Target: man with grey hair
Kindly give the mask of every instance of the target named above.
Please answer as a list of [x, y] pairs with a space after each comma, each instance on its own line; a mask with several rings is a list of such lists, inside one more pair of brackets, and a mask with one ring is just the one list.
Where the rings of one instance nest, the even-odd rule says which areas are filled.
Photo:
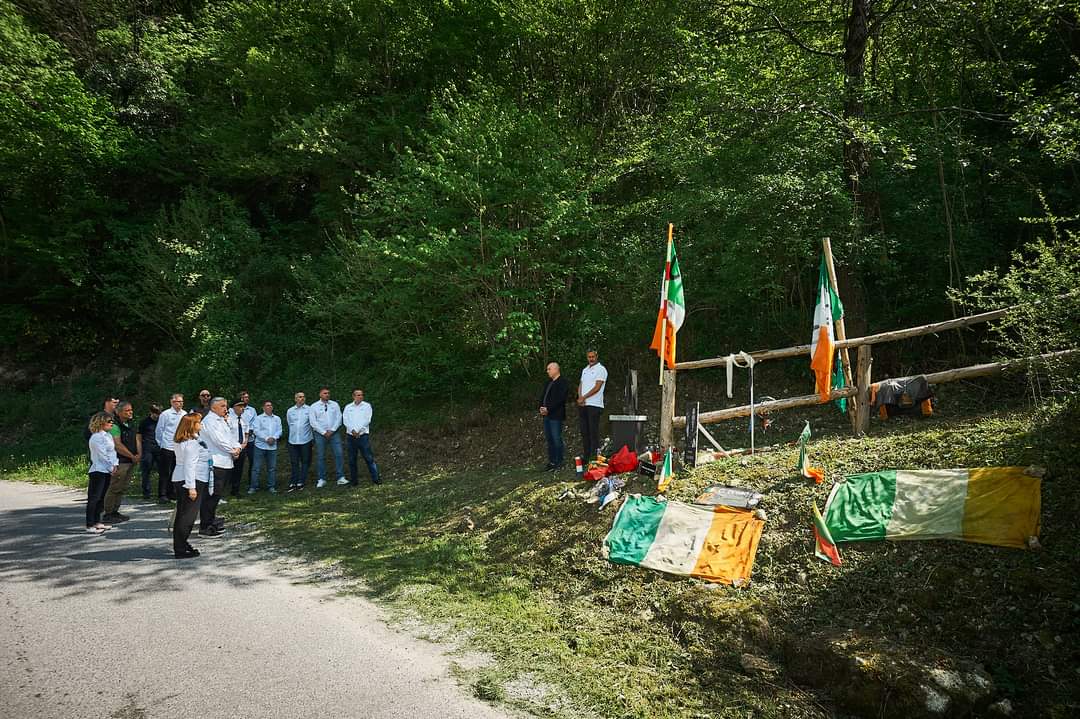
[[206, 444], [213, 466], [211, 481], [213, 488], [200, 504], [200, 522], [199, 537], [218, 537], [223, 533], [217, 521], [216, 510], [221, 498], [228, 489], [233, 473], [235, 459], [240, 455], [242, 444], [238, 437], [238, 424], [230, 424], [228, 417], [229, 411], [226, 400], [222, 397], [214, 397], [209, 404], [210, 410], [202, 424], [200, 439]]
[[599, 363], [597, 350], [590, 348], [587, 352], [587, 365], [582, 371], [577, 393], [577, 401], [585, 462], [592, 461], [596, 457], [600, 444], [599, 422], [604, 406], [604, 389], [608, 376], [606, 368]]
[[172, 475], [176, 465], [175, 452], [175, 434], [181, 418], [186, 414], [183, 409], [184, 397], [182, 393], [174, 393], [170, 400], [170, 408], [166, 410], [160, 415], [155, 431], [155, 436], [159, 449], [159, 463], [158, 502], [167, 503], [174, 499], [175, 492], [172, 481]]
[[104, 514], [102, 521], [107, 524], [115, 524], [126, 521], [130, 518], [119, 512], [123, 497], [129, 483], [134, 467], [140, 463], [142, 450], [141, 439], [132, 420], [134, 415], [133, 406], [128, 400], [117, 403], [114, 415], [116, 419], [110, 431], [118, 458], [119, 463], [116, 472], [112, 475], [104, 500]]
[[539, 404], [539, 413], [542, 418], [544, 436], [547, 444], [548, 462], [543, 471], [556, 471], [562, 466], [564, 457], [563, 426], [566, 415], [566, 403], [568, 395], [568, 387], [565, 379], [561, 377], [560, 366], [555, 362], [550, 362], [545, 369], [549, 378], [542, 391]]

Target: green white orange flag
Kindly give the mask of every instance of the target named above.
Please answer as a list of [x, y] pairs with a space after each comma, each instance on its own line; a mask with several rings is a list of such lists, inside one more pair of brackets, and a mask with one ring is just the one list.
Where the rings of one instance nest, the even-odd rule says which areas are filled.
[[820, 484], [824, 479], [824, 471], [820, 468], [811, 467], [808, 460], [807, 443], [811, 436], [811, 432], [809, 422], [807, 421], [799, 438], [799, 470], [803, 477], [808, 478], [813, 478], [815, 482]]
[[674, 369], [676, 359], [676, 334], [684, 322], [686, 312], [682, 277], [677, 258], [674, 242], [668, 242], [668, 256], [665, 263], [663, 291], [658, 315], [650, 348], [656, 351], [668, 369]]
[[673, 456], [672, 449], [670, 448], [665, 452], [664, 460], [657, 474], [657, 492], [664, 492], [674, 477], [673, 466]]
[[840, 555], [827, 526], [817, 506], [816, 501], [813, 502], [814, 533], [816, 542], [815, 551], [815, 556], [836, 566], [841, 566], [841, 560]]
[[817, 299], [814, 315], [811, 348], [811, 367], [815, 375], [815, 390], [823, 402], [827, 402], [831, 391], [831, 382], [833, 374], [834, 350], [834, 322], [843, 316], [843, 308], [839, 298], [831, 286], [823, 255], [820, 266]]

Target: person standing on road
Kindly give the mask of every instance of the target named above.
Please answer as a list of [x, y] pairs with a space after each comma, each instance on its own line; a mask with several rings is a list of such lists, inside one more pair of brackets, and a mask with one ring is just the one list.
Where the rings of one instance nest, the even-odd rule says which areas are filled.
[[584, 458], [586, 462], [592, 461], [598, 454], [600, 441], [599, 424], [604, 405], [604, 389], [608, 376], [606, 368], [599, 363], [597, 350], [589, 349], [587, 353], [587, 366], [582, 370], [577, 395], [577, 404], [579, 408], [579, 418], [584, 450]]
[[170, 408], [160, 415], [155, 432], [155, 438], [159, 448], [159, 463], [158, 502], [166, 503], [174, 499], [173, 493], [172, 474], [175, 467], [175, 433], [181, 419], [185, 414], [183, 409], [184, 397], [181, 393], [174, 393], [170, 400]]
[[[102, 409], [99, 411], [111, 416], [115, 421], [115, 411], [119, 401], [115, 396], [109, 395], [104, 399]], [[89, 422], [99, 412], [95, 412], [87, 418], [87, 424], [84, 428], [84, 440], [89, 441], [92, 433], [89, 429]]]
[[141, 461], [141, 437], [132, 421], [134, 414], [132, 403], [123, 400], [116, 407], [114, 424], [110, 433], [113, 439], [119, 462], [118, 470], [112, 477], [104, 499], [104, 523], [115, 524], [128, 521], [129, 517], [118, 512], [135, 466]]
[[218, 522], [216, 514], [217, 507], [228, 487], [233, 475], [234, 462], [241, 452], [241, 443], [238, 439], [238, 424], [230, 424], [227, 418], [229, 411], [226, 400], [221, 397], [216, 397], [211, 400], [210, 411], [201, 426], [200, 437], [206, 445], [213, 463], [210, 486], [206, 497], [201, 501], [199, 510], [200, 522], [199, 537], [218, 537], [224, 532]]
[[227, 418], [231, 427], [234, 427], [234, 433], [238, 442], [240, 443], [241, 451], [235, 460], [230, 491], [233, 497], [239, 496], [239, 492], [246, 460], [250, 457], [250, 449], [253, 445], [249, 440], [251, 429], [246, 419], [246, 409], [249, 409], [244, 401], [238, 399], [233, 405], [232, 411]]
[[263, 465], [267, 467], [267, 486], [270, 493], [277, 494], [276, 469], [278, 441], [282, 435], [282, 423], [280, 418], [273, 413], [273, 403], [268, 400], [263, 403], [263, 413], [255, 417], [252, 427], [252, 432], [254, 436], [254, 453], [248, 494], [253, 494], [257, 492], [259, 487], [259, 479]]
[[344, 474], [343, 457], [340, 436], [337, 432], [341, 425], [341, 409], [337, 402], [330, 399], [330, 389], [324, 385], [319, 391], [320, 399], [310, 410], [310, 422], [313, 432], [315, 447], [315, 457], [318, 481], [317, 488], [324, 488], [326, 484], [325, 451], [328, 444], [331, 448], [334, 456], [335, 468], [338, 476], [337, 485], [349, 484]]
[[156, 426], [161, 413], [161, 407], [153, 403], [150, 407], [148, 416], [141, 421], [138, 427], [138, 432], [141, 439], [141, 455], [140, 464], [142, 496], [144, 500], [152, 499], [150, 477], [152, 470], [159, 458], [159, 450], [156, 439]]
[[111, 414], [103, 411], [93, 415], [88, 424], [89, 435], [88, 446], [90, 457], [90, 465], [88, 469], [88, 482], [86, 516], [86, 532], [93, 534], [101, 534], [112, 526], [102, 522], [104, 499], [111, 478], [116, 472], [119, 464], [114, 442], [109, 432], [112, 427], [114, 420]]
[[566, 417], [566, 403], [568, 396], [568, 384], [562, 376], [559, 364], [551, 361], [545, 369], [549, 378], [542, 391], [539, 406], [539, 413], [542, 418], [544, 436], [547, 444], [548, 462], [543, 471], [552, 471], [560, 469], [564, 460], [563, 424]]
[[348, 452], [348, 458], [350, 474], [350, 484], [354, 486], [358, 485], [357, 452], [362, 455], [366, 464], [373, 484], [382, 484], [378, 469], [374, 459], [370, 443], [370, 425], [373, 414], [372, 406], [364, 400], [364, 393], [362, 389], [354, 389], [353, 394], [353, 402], [347, 405], [343, 411], [343, 423], [345, 427]]
[[176, 468], [173, 475], [177, 500], [176, 517], [173, 529], [173, 546], [174, 556], [179, 559], [196, 557], [200, 554], [188, 541], [202, 502], [206, 497], [210, 473], [208, 448], [199, 438], [203, 417], [195, 410], [182, 418], [175, 435]]
[[293, 492], [304, 488], [311, 464], [313, 432], [310, 420], [310, 407], [306, 403], [306, 398], [304, 392], [297, 392], [294, 396], [295, 404], [287, 410], [286, 417], [288, 428], [288, 448], [290, 463], [290, 482], [287, 492]]
[[239, 495], [240, 484], [242, 480], [243, 471], [246, 465], [248, 472], [248, 479], [250, 483], [255, 444], [254, 443], [253, 423], [259, 412], [250, 404], [250, 393], [246, 390], [241, 390], [238, 395], [238, 399], [243, 405], [241, 416], [246, 433], [244, 450], [238, 460], [237, 484], [233, 487], [233, 496]]

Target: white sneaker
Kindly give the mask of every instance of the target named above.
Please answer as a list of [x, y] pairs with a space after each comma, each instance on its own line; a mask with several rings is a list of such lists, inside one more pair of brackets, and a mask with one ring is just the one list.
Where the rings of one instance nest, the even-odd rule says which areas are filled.
[[326, 485], [326, 480], [322, 479], [319, 479], [316, 485], [317, 488], [324, 488]]
[[347, 485], [349, 484], [349, 479], [348, 481], [345, 477], [341, 477], [337, 480], [336, 484], [340, 486]]
[[104, 530], [94, 526], [86, 527], [86, 532], [93, 535], [99, 535], [103, 534]]
[[223, 498], [222, 497], [219, 501], [219, 505], [226, 505], [227, 503], [227, 501]]

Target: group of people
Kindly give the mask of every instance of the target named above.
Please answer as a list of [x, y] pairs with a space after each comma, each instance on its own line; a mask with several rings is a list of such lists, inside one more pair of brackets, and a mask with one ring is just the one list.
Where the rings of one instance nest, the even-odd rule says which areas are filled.
[[[604, 407], [604, 391], [608, 377], [607, 369], [600, 363], [597, 351], [590, 348], [586, 354], [587, 364], [581, 373], [576, 395], [579, 417], [579, 424], [583, 447], [583, 457], [588, 461], [596, 456], [601, 444], [599, 426]], [[542, 419], [544, 435], [547, 446], [548, 460], [544, 471], [555, 471], [563, 466], [565, 446], [562, 437], [563, 427], [566, 417], [566, 406], [569, 396], [569, 385], [561, 375], [561, 369], [559, 363], [551, 362], [545, 367], [549, 378], [544, 386], [539, 399], [539, 414]]]
[[[258, 493], [264, 467], [268, 492], [277, 494], [276, 468], [278, 445], [283, 436], [283, 423], [270, 400], [263, 402], [261, 414], [249, 405], [249, 392], [241, 392], [231, 408], [226, 399], [201, 390], [198, 405], [185, 411], [183, 394], [173, 394], [167, 411], [152, 404], [148, 415], [136, 428], [132, 403], [107, 396], [101, 410], [90, 417], [86, 432], [90, 458], [86, 519], [86, 532], [98, 535], [129, 518], [119, 512], [135, 464], [141, 465], [143, 497], [151, 499], [150, 474], [155, 463], [158, 469], [158, 500], [163, 503], [177, 502], [173, 522], [173, 547], [176, 558], [191, 558], [200, 554], [188, 543], [196, 518], [199, 522], [199, 537], [220, 537], [224, 531], [224, 523], [216, 514], [225, 494], [239, 495], [245, 466], [250, 465], [248, 494]], [[330, 396], [329, 387], [321, 387], [317, 403], [308, 406], [304, 392], [297, 392], [286, 414], [287, 439], [291, 470], [288, 492], [300, 491], [306, 486], [314, 448], [318, 489], [327, 486], [325, 455], [328, 446], [333, 456], [338, 485], [358, 485], [358, 455], [363, 457], [373, 484], [382, 482], [370, 443], [371, 405], [365, 401], [362, 388], [353, 391], [353, 401], [343, 409]], [[340, 429], [344, 427], [350, 475], [346, 478]]]

